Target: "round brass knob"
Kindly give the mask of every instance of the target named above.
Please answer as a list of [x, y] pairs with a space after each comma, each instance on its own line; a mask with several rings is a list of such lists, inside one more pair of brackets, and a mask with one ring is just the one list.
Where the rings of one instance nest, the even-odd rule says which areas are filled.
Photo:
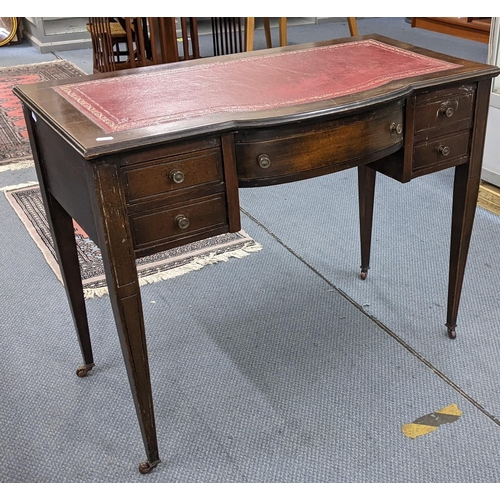
[[175, 183], [179, 184], [183, 182], [185, 178], [184, 173], [178, 170], [174, 170], [170, 172], [169, 176], [171, 180]]
[[454, 112], [454, 110], [452, 107], [444, 105], [442, 105], [439, 110], [439, 112], [440, 114], [449, 118], [453, 116]]
[[266, 169], [270, 167], [271, 165], [271, 160], [267, 154], [262, 154], [258, 156], [257, 160], [258, 164], [261, 168]]
[[391, 123], [390, 128], [391, 133], [395, 133], [394, 132], [398, 135], [401, 135], [403, 128], [402, 124]]
[[175, 220], [177, 222], [176, 223], [180, 229], [185, 229], [189, 227], [190, 223], [189, 219], [186, 216], [182, 215], [178, 215]]
[[450, 149], [448, 146], [440, 145], [438, 149], [438, 153], [439, 153], [444, 156], [448, 156], [450, 153]]

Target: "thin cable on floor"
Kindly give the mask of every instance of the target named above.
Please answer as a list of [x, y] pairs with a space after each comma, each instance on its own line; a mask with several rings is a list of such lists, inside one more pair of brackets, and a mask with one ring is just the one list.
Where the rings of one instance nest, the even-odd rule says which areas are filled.
[[240, 208], [241, 212], [269, 234], [274, 239], [290, 253], [310, 269], [357, 309], [384, 331], [415, 357], [424, 364], [446, 383], [467, 400], [487, 417], [496, 424], [500, 426], [500, 420], [489, 412], [478, 402], [464, 391], [442, 372], [438, 369], [429, 361], [402, 339], [393, 331], [379, 320], [368, 313], [365, 309], [342, 290], [335, 285], [285, 243], [262, 223], [242, 208]]

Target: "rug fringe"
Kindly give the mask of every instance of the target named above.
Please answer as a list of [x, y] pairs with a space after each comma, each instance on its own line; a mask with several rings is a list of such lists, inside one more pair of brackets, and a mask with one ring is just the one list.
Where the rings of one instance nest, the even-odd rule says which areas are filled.
[[0, 188], [0, 191], [3, 191], [5, 194], [9, 191], [20, 189], [26, 187], [28, 187], [38, 185], [38, 182], [34, 181], [29, 181], [31, 182], [22, 183], [17, 185], [13, 185], [7, 186]]
[[[186, 274], [192, 271], [199, 270], [208, 265], [212, 265], [221, 262], [226, 262], [231, 258], [243, 258], [262, 249], [262, 245], [256, 242], [252, 242], [244, 245], [242, 248], [220, 254], [212, 253], [206, 256], [195, 259], [189, 263], [170, 270], [161, 272], [148, 276], [140, 278], [139, 281], [140, 286], [170, 279]], [[108, 294], [107, 286], [94, 289], [84, 289], [84, 295], [86, 299], [97, 297], [101, 297]]]
[[50, 65], [56, 63], [63, 63], [68, 65], [80, 71], [84, 75], [88, 74], [74, 63], [67, 59], [62, 58], [55, 55], [56, 59], [50, 61], [46, 61], [34, 63], [22, 64], [14, 66], [0, 68], [0, 72], [2, 69], [6, 70], [10, 68], [13, 69], [21, 67], [34, 67], [39, 66]]
[[4, 165], [0, 165], [0, 174], [1, 172], [17, 170], [29, 168], [34, 166], [33, 160], [31, 159], [32, 160], [28, 160], [16, 162]]

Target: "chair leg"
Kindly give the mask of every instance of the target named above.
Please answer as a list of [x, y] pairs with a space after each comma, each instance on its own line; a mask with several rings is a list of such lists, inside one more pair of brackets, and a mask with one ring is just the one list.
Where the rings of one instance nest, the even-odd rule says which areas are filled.
[[287, 19], [286, 17], [283, 17], [279, 18], [279, 28], [280, 46], [282, 47], [287, 46]]
[[194, 59], [200, 58], [200, 53], [198, 33], [198, 28], [197, 21], [196, 17], [190, 17], [189, 22], [191, 38], [192, 54]]
[[246, 18], [245, 29], [245, 50], [248, 51], [253, 51], [254, 45], [255, 18], [253, 17], [248, 17]]
[[350, 34], [352, 36], [356, 36], [358, 35], [358, 31], [357, 27], [356, 18], [354, 17], [349, 17], [347, 18]]
[[270, 18], [266, 17], [263, 18], [264, 24], [264, 28], [266, 40], [267, 48], [272, 48], [272, 41], [270, 25]]

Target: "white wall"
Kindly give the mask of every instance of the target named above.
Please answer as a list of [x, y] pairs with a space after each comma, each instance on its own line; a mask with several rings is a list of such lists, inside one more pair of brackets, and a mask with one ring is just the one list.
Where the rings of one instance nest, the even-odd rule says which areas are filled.
[[486, 134], [484, 155], [483, 160], [483, 166], [481, 178], [485, 181], [500, 187], [500, 94], [492, 93], [491, 95]]
[[[485, 181], [500, 187], [500, 78], [496, 77], [493, 82], [493, 88], [490, 98], [485, 145], [481, 178]], [[498, 65], [500, 52], [500, 18], [494, 16], [491, 21], [490, 37], [488, 51], [488, 63], [494, 65]]]

